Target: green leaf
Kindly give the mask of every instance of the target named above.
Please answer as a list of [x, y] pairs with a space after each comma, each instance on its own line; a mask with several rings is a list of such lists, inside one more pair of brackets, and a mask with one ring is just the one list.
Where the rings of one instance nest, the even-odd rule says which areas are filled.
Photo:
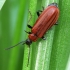
[[[0, 56], [1, 54], [0, 59], [0, 70], [67, 70], [67, 66], [70, 50], [70, 15], [69, 17], [70, 11], [70, 1], [68, 0], [65, 1], [61, 0], [7, 0], [2, 8], [0, 12]], [[25, 33], [24, 30], [29, 31], [31, 31], [32, 30], [27, 27], [27, 24], [29, 24], [32, 26], [33, 26], [38, 18], [37, 14], [35, 13], [39, 10], [43, 10], [42, 5], [45, 9], [50, 3], [54, 3], [52, 2], [56, 2], [58, 5], [60, 12], [58, 23], [58, 24], [56, 27], [55, 25], [45, 34], [46, 40], [44, 40], [40, 39], [35, 42], [32, 43], [30, 47], [30, 51], [29, 64], [27, 68], [28, 60], [29, 47], [26, 45], [21, 45], [17, 46], [12, 49], [7, 50], [3, 50], [6, 48], [14, 45], [21, 41], [25, 41], [28, 37], [28, 34]], [[32, 19], [31, 20], [30, 17], [31, 17], [29, 12], [28, 11], [29, 9], [32, 15]], [[28, 23], [28, 20], [30, 19], [30, 22]]]
[[0, 10], [1, 10], [6, 0], [0, 0]]
[[[17, 15], [16, 26], [14, 30], [14, 36], [13, 36], [13, 44], [15, 44], [19, 42], [21, 37], [22, 26], [23, 27], [23, 25], [25, 25], [24, 27], [24, 30], [26, 25], [24, 23], [26, 23], [26, 22], [24, 18], [25, 18], [25, 16], [28, 16], [24, 14], [27, 12], [27, 9], [28, 7], [27, 8], [29, 2], [28, 3], [27, 2], [22, 0], [20, 1], [20, 5], [19, 5], [19, 12], [18, 12], [18, 16]], [[11, 51], [11, 56], [10, 56], [9, 67], [8, 70], [17, 70], [18, 69], [18, 70], [21, 70], [22, 69], [22, 59], [23, 57], [22, 56], [24, 55], [22, 53], [23, 52], [22, 48], [20, 49], [20, 47], [16, 47], [14, 49], [12, 49], [12, 51]], [[25, 34], [24, 34], [24, 37], [25, 37]], [[27, 19], [27, 17], [26, 18]], [[24, 19], [24, 20], [23, 19]], [[24, 22], [23, 21], [24, 21]], [[24, 38], [25, 39], [25, 38]], [[21, 57], [21, 58], [20, 58]]]
[[69, 33], [70, 27], [69, 28], [70, 24], [70, 18], [69, 13], [70, 15], [69, 7], [70, 9], [69, 3], [70, 1], [68, 0], [64, 1], [59, 1], [59, 5], [60, 13], [58, 24], [59, 23], [57, 27], [56, 28], [53, 42], [53, 47], [51, 57], [50, 70], [57, 70], [55, 69], [60, 70], [65, 70], [67, 63], [69, 55], [70, 49], [70, 39], [69, 41], [70, 35], [70, 31]]
[[[29, 47], [28, 46], [24, 46], [26, 47], [24, 48], [25, 50], [24, 51], [25, 55], [24, 53], [23, 64], [23, 69], [21, 70], [31, 70], [30, 66], [31, 62], [32, 58], [31, 60], [31, 52], [32, 48], [30, 48], [30, 54], [29, 63], [28, 63], [28, 59]], [[32, 26], [35, 21], [34, 22], [34, 18], [36, 11], [37, 0], [33, 1], [34, 0], [30, 0], [30, 4], [29, 9], [32, 15], [32, 18], [28, 24], [30, 24]], [[30, 17], [30, 13], [29, 12], [29, 16], [28, 20], [29, 20], [31, 16]], [[27, 27], [27, 32], [29, 30]], [[27, 64], [30, 64], [28, 66], [27, 68]], [[27, 37], [28, 37], [28, 36], [27, 35]], [[30, 47], [31, 47], [31, 46], [30, 45]]]

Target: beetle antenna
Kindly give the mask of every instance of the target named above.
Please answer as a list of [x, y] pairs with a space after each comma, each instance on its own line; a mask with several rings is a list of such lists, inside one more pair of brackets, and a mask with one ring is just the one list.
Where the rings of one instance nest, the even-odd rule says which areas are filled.
[[25, 44], [26, 42], [27, 41], [22, 41], [20, 42], [15, 45], [5, 49], [6, 50], [8, 50], [12, 48], [17, 46], [18, 45], [22, 43]]
[[30, 52], [30, 44], [29, 47], [28, 57], [27, 68], [29, 64]]

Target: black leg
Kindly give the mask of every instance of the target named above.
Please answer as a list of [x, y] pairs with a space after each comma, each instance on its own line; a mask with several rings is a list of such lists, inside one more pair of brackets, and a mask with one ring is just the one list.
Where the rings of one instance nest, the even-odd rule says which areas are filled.
[[[29, 9], [30, 16], [30, 20], [29, 18], [28, 23], [29, 23], [32, 17], [32, 15]], [[31, 28], [33, 27], [28, 24], [26, 25], [30, 28]]]
[[42, 39], [45, 40], [47, 39], [43, 36]]
[[26, 33], [31, 34], [31, 32], [28, 32], [24, 30]]
[[58, 25], [58, 23], [57, 21], [55, 25]]
[[28, 23], [27, 25], [28, 27], [32, 29], [32, 25], [31, 27]]
[[57, 24], [56, 24], [54, 25], [59, 25]]
[[28, 21], [28, 24], [32, 18], [32, 15], [29, 9], [30, 17], [30, 19]]
[[38, 17], [39, 17], [41, 12], [43, 11], [39, 10], [37, 12]]
[[30, 44], [29, 47], [28, 59], [27, 68], [29, 64], [30, 54]]
[[[38, 9], [37, 14], [39, 18], [41, 12], [44, 12], [40, 10], [39, 11]], [[44, 11], [44, 7], [42, 5], [42, 7]]]
[[44, 11], [44, 7], [42, 5], [42, 7]]

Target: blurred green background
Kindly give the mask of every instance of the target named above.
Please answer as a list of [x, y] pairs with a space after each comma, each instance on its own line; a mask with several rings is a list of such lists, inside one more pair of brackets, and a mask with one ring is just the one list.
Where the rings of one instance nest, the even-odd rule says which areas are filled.
[[[27, 20], [27, 15], [29, 2], [28, 2], [25, 0], [7, 0], [4, 5], [0, 12], [0, 56], [1, 54], [0, 59], [0, 70], [22, 70], [23, 56], [24, 53], [23, 48], [24, 50], [22, 43], [20, 46], [22, 47], [13, 48], [15, 49], [5, 50], [5, 48], [7, 48], [16, 44], [21, 41], [25, 40], [26, 38], [25, 39], [25, 34], [24, 30], [26, 30]], [[15, 63], [13, 63], [13, 61], [17, 62]], [[13, 60], [11, 60], [12, 58]]]
[[[70, 13], [70, 1], [68, 0], [64, 1], [60, 0], [7, 0], [4, 5], [0, 12], [0, 70], [57, 70], [55, 69], [60, 70], [66, 70], [66, 68], [70, 52], [70, 15], [69, 17]], [[29, 50], [27, 46], [25, 44], [24, 46], [21, 44], [16, 47], [13, 48], [9, 50], [5, 50], [5, 48], [7, 48], [16, 44], [21, 41], [23, 41], [27, 39], [28, 34], [27, 34], [23, 31], [25, 30], [29, 31], [30, 29], [27, 28], [27, 24], [30, 17], [29, 12], [28, 14], [28, 10], [30, 10], [32, 14], [32, 19], [29, 24], [32, 25], [33, 25], [35, 21], [37, 18], [36, 11], [41, 9], [42, 11], [42, 6], [46, 7], [49, 4], [53, 2], [55, 2], [59, 4], [60, 14], [60, 16], [58, 22], [59, 23], [58, 26], [52, 26], [54, 27], [50, 29], [52, 30], [49, 30], [45, 36], [48, 38], [46, 39], [48, 40], [44, 41], [40, 39], [35, 43], [32, 44], [30, 50], [31, 48], [31, 52], [29, 65], [27, 68], [28, 54], [28, 50]]]

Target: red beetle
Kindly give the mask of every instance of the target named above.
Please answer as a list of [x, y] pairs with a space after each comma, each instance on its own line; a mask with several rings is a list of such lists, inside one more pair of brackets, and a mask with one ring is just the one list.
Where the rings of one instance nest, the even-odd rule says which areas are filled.
[[[31, 25], [27, 25], [30, 29], [31, 27], [31, 32], [24, 31], [27, 32], [29, 34], [28, 39], [25, 41], [23, 41], [11, 47], [7, 48], [8, 49], [9, 49], [16, 46], [21, 43], [26, 44], [29, 46], [30, 46], [32, 42], [34, 42], [38, 40], [38, 38], [42, 38], [45, 39], [44, 36], [45, 33], [55, 24], [56, 24], [57, 21], [59, 16], [59, 10], [57, 4], [58, 3], [53, 3], [49, 5], [48, 6], [45, 10], [44, 8], [44, 11], [40, 11], [40, 9], [37, 13], [38, 17], [39, 16], [35, 23], [33, 27], [29, 26]], [[39, 13], [42, 12], [41, 14]]]
[[[27, 25], [30, 29], [31, 27], [31, 32], [24, 31], [27, 32], [29, 34], [28, 39], [25, 41], [23, 41], [13, 46], [6, 49], [7, 50], [16, 46], [21, 43], [26, 44], [30, 47], [31, 43], [37, 41], [39, 37], [40, 38], [45, 39], [44, 36], [45, 33], [55, 24], [56, 24], [57, 21], [59, 16], [59, 10], [57, 4], [58, 3], [53, 3], [49, 5], [48, 6], [45, 10], [44, 8], [44, 11], [40, 11], [40, 9], [37, 13], [38, 17], [39, 16], [35, 23], [33, 27], [29, 26], [31, 25]], [[30, 50], [29, 49], [28, 62], [29, 63]], [[39, 13], [42, 12], [41, 14]], [[28, 67], [28, 64], [27, 65]]]
[[49, 5], [40, 15], [41, 16], [39, 16], [39, 12], [42, 12], [40, 11], [38, 12], [37, 13], [39, 17], [38, 16], [38, 18], [35, 23], [33, 27], [29, 26], [32, 28], [31, 31], [30, 33], [29, 31], [29, 37], [28, 35], [29, 38], [24, 42], [28, 45], [30, 45], [32, 42], [37, 41], [38, 38], [42, 38], [45, 39], [44, 36], [45, 33], [55, 24], [56, 24], [57, 21], [59, 16], [59, 10], [56, 3], [53, 3]]
[[[41, 14], [38, 18], [33, 27], [32, 26], [31, 34], [29, 34], [29, 38], [28, 41], [33, 42], [31, 41], [35, 41], [39, 38], [44, 38], [44, 35], [48, 30], [49, 29], [55, 24], [56, 24], [57, 21], [59, 16], [59, 10], [57, 6], [53, 3], [54, 4], [49, 5]], [[30, 44], [31, 44], [31, 43], [30, 42]], [[28, 45], [29, 45], [29, 44], [28, 43]]]

